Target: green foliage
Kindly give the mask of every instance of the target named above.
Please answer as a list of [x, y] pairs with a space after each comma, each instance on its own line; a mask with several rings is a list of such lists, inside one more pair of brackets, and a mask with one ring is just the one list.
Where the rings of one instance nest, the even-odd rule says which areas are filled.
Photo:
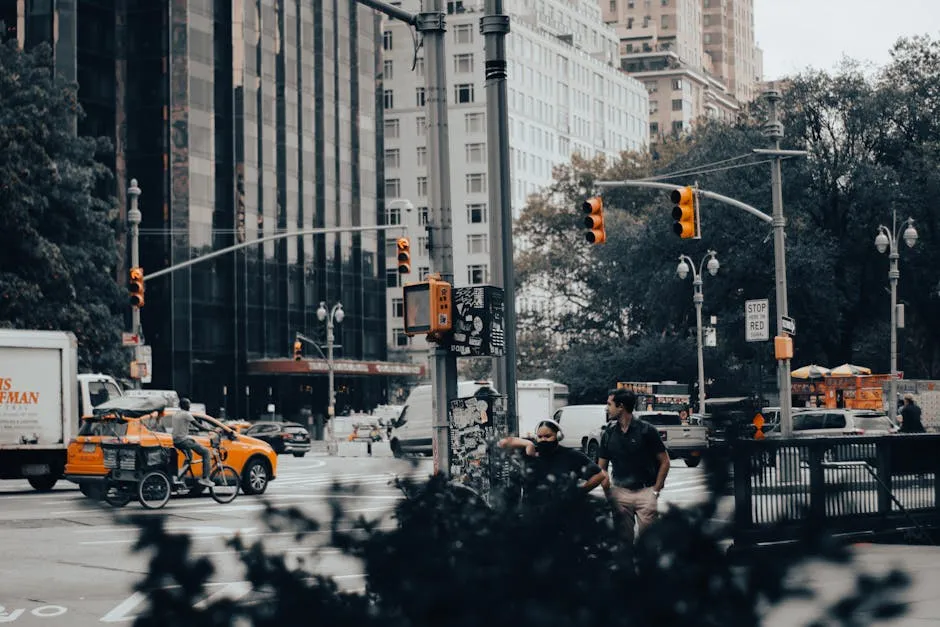
[[[770, 145], [760, 131], [767, 111], [758, 101], [732, 124], [706, 120], [697, 126], [691, 139], [658, 147], [656, 156], [626, 154], [615, 164], [573, 158], [570, 166], [556, 168], [555, 183], [531, 201], [517, 222], [517, 277], [525, 293], [551, 293], [561, 307], [520, 314], [520, 334], [565, 338], [565, 347], [538, 355], [537, 368], [557, 374], [564, 383], [592, 398], [618, 380], [695, 379], [694, 316], [691, 279], [680, 281], [674, 272], [681, 253], [699, 263], [709, 249], [716, 249], [722, 268], [716, 277], [704, 276], [704, 320], [717, 315], [718, 347], [705, 349], [706, 372], [714, 387], [734, 394], [754, 392], [745, 376], [750, 363], [761, 362], [768, 372], [773, 366], [772, 352], [764, 345], [744, 342], [743, 301], [767, 297], [775, 308], [773, 241], [770, 225], [735, 208], [705, 199], [701, 204], [702, 240], [679, 240], [672, 232], [668, 193], [626, 188], [604, 190], [607, 243], [596, 247], [582, 240], [579, 207], [584, 198], [599, 193], [594, 181], [654, 178], [677, 184], [695, 184], [771, 212], [770, 163], [750, 151]], [[937, 269], [940, 265], [940, 213], [936, 208], [940, 187], [940, 125], [935, 114], [940, 103], [940, 42], [922, 38], [898, 42], [890, 65], [871, 78], [849, 62], [834, 75], [814, 71], [787, 80], [780, 109], [787, 132], [782, 148], [807, 149], [810, 155], [783, 161], [783, 194], [787, 228], [788, 310], [797, 321], [794, 363], [859, 363], [887, 373], [889, 324], [888, 259], [873, 246], [878, 224], [891, 225], [891, 209], [897, 207], [899, 220], [914, 217], [921, 239], [913, 250], [902, 246], [899, 299], [907, 304], [907, 328], [901, 332], [902, 367], [907, 377], [940, 378], [940, 301]]]
[[107, 141], [73, 135], [73, 123], [81, 113], [74, 86], [62, 86], [53, 78], [51, 49], [44, 45], [24, 54], [11, 42], [0, 47], [0, 237], [0, 327], [67, 330], [76, 334], [79, 344], [80, 367], [119, 374], [126, 370], [119, 342], [123, 296], [114, 279], [118, 261], [115, 199], [102, 197], [98, 190], [112, 175], [94, 156], [110, 150]]
[[[395, 506], [392, 525], [351, 518], [342, 509], [343, 498], [334, 498], [332, 519], [324, 524], [295, 509], [268, 508], [263, 519], [270, 532], [294, 538], [291, 554], [310, 553], [294, 566], [280, 553], [266, 549], [261, 539], [250, 545], [236, 537], [229, 543], [239, 563], [221, 575], [227, 580], [245, 578], [252, 589], [239, 603], [214, 597], [202, 602], [216, 567], [208, 558], [192, 558], [189, 537], [168, 532], [159, 517], [139, 517], [142, 532], [136, 549], [151, 554], [149, 573], [136, 587], [148, 597], [146, 611], [135, 620], [135, 627], [239, 625], [288, 627], [295, 625], [381, 625], [391, 627], [526, 627], [670, 625], [693, 626], [760, 625], [762, 613], [770, 606], [797, 597], [811, 597], [813, 592], [787, 579], [791, 568], [811, 555], [847, 564], [851, 556], [816, 529], [808, 530], [806, 540], [779, 554], [755, 553], [732, 558], [726, 550], [726, 529], [714, 523], [718, 499], [714, 496], [700, 506], [670, 510], [641, 537], [636, 547], [623, 545], [606, 501], [565, 493], [519, 506], [500, 498], [490, 507], [473, 493], [435, 476], [426, 482], [403, 481], [399, 484], [406, 497]], [[858, 589], [826, 610], [827, 618], [846, 625], [859, 625], [874, 617], [891, 617], [904, 611], [896, 597], [908, 580], [898, 571], [883, 577], [859, 576]], [[345, 592], [318, 567], [324, 549], [333, 549], [361, 561], [366, 585], [364, 592]], [[718, 489], [728, 478], [716, 461], [708, 479]], [[337, 486], [335, 496], [349, 498], [356, 489]]]

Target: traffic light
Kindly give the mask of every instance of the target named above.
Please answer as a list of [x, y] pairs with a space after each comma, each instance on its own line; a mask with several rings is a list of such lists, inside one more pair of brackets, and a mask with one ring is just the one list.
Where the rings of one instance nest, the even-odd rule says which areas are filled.
[[671, 191], [671, 200], [675, 205], [672, 211], [672, 215], [675, 221], [673, 229], [676, 234], [683, 239], [696, 238], [699, 236], [697, 225], [698, 225], [698, 219], [695, 192], [692, 187], [688, 186], [681, 189]]
[[406, 237], [402, 237], [397, 240], [397, 254], [398, 270], [399, 274], [407, 274], [411, 272], [410, 240]]
[[144, 273], [142, 267], [134, 267], [130, 269], [128, 288], [131, 306], [138, 309], [144, 307], [144, 293], [145, 289], [144, 284]]
[[603, 244], [606, 240], [606, 234], [604, 225], [603, 206], [603, 201], [601, 197], [593, 197], [586, 200], [582, 205], [582, 210], [585, 215], [584, 225], [586, 227], [585, 236], [586, 241], [593, 244]]
[[404, 284], [403, 295], [405, 314], [404, 330], [407, 335], [411, 336], [423, 333], [431, 335], [438, 335], [451, 331], [453, 325], [452, 306], [452, 288], [451, 284], [440, 279], [440, 275], [429, 275], [426, 281], [415, 283]]
[[293, 345], [293, 358], [296, 362], [302, 360], [302, 343], [298, 338]]

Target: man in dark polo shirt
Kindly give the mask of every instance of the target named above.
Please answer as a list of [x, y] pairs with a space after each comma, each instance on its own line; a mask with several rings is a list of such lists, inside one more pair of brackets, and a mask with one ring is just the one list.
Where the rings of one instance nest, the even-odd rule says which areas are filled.
[[625, 540], [631, 544], [635, 539], [634, 525], [640, 534], [656, 519], [658, 496], [664, 485], [670, 466], [669, 456], [656, 428], [633, 416], [637, 396], [630, 390], [617, 389], [610, 393], [607, 404], [608, 419], [615, 422], [609, 424], [601, 438], [598, 456], [598, 463], [602, 470], [607, 471], [609, 463], [613, 462], [613, 476], [603, 484], [609, 499], [621, 516]]

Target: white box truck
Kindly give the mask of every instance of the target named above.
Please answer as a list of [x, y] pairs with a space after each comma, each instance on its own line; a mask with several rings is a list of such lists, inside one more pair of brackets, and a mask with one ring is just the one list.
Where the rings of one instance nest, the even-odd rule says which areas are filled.
[[32, 487], [38, 490], [51, 490], [64, 471], [69, 440], [78, 432], [81, 416], [97, 405], [122, 395], [122, 390], [115, 380], [106, 374], [77, 374], [77, 340], [71, 332], [0, 329], [0, 479], [27, 479]]
[[517, 380], [517, 389], [516, 412], [518, 416], [519, 436], [525, 438], [534, 438], [536, 427], [540, 421], [547, 419], [553, 419], [556, 411], [568, 404], [569, 387], [565, 385], [548, 379]]

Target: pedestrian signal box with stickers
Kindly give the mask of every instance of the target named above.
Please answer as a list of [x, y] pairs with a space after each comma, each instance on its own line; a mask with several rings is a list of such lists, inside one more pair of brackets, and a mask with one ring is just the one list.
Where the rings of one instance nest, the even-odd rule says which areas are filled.
[[452, 288], [451, 284], [441, 279], [439, 275], [428, 275], [427, 279], [421, 282], [405, 284], [403, 288], [403, 295], [405, 314], [404, 330], [406, 335], [412, 336], [422, 334], [436, 336], [451, 331], [453, 322], [452, 317]]

